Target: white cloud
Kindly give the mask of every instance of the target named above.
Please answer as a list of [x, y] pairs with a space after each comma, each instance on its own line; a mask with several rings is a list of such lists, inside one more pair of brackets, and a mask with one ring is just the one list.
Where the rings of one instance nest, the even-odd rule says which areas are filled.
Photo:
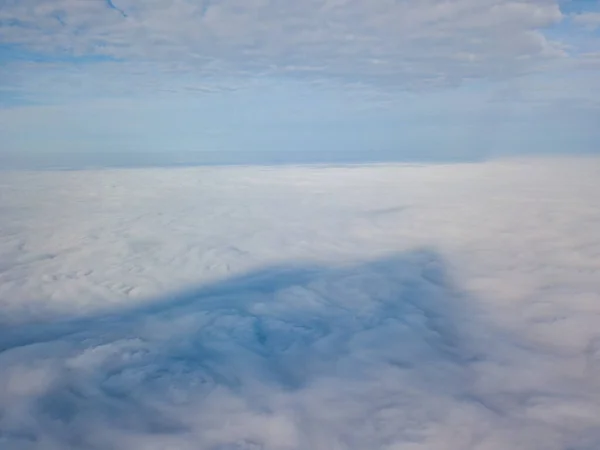
[[[292, 72], [384, 81], [395, 85], [447, 85], [466, 78], [511, 76], [533, 68], [543, 60], [564, 56], [561, 46], [550, 41], [538, 30], [561, 21], [562, 15], [555, 0], [512, 1], [490, 0], [464, 0], [449, 2], [438, 0], [395, 2], [350, 0], [342, 2], [319, 0], [298, 2], [270, 0], [241, 1], [235, 0], [192, 2], [185, 0], [136, 2], [124, 0], [112, 2], [126, 17], [103, 2], [25, 0], [3, 8], [0, 18], [5, 25], [0, 28], [0, 39], [6, 43], [22, 44], [40, 52], [65, 52], [76, 55], [108, 55], [118, 58], [159, 62], [184, 61], [197, 73], [242, 73], [246, 72], [279, 74]], [[466, 59], [456, 55], [469, 55]]]
[[600, 444], [599, 347], [600, 238], [598, 202], [600, 160], [590, 159], [536, 159], [453, 165], [377, 165], [362, 167], [253, 167], [35, 172], [4, 172], [1, 179], [0, 292], [3, 323], [0, 337], [0, 444], [7, 449], [121, 448], [286, 449], [533, 449], [596, 448]]
[[600, 12], [588, 12], [584, 13], [577, 14], [572, 17], [572, 21], [576, 24], [582, 26], [591, 30], [594, 30], [600, 27]]

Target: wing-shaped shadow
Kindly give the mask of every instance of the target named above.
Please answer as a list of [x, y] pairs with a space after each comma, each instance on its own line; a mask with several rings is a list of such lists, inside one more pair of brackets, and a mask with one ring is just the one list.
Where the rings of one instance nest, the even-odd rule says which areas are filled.
[[[468, 381], [467, 365], [476, 358], [465, 333], [466, 318], [473, 315], [473, 304], [448, 275], [444, 261], [435, 251], [424, 249], [354, 266], [336, 267], [273, 267], [211, 285], [179, 292], [152, 301], [149, 306], [62, 322], [30, 324], [1, 331], [0, 396], [0, 438], [17, 448], [150, 448], [141, 439], [151, 435], [174, 448], [334, 448], [333, 438], [343, 448], [379, 448], [368, 443], [372, 437], [353, 435], [353, 428], [362, 429], [383, 405], [414, 405], [407, 399], [422, 397], [419, 410], [431, 408], [437, 395], [459, 395]], [[376, 439], [387, 439], [405, 425], [398, 421], [395, 431], [379, 431]], [[279, 443], [274, 427], [289, 440], [299, 443], [286, 447]], [[330, 421], [331, 433], [317, 432], [319, 421]], [[277, 417], [291, 417], [294, 425], [278, 424]], [[196, 447], [182, 445], [184, 437], [197, 443]], [[319, 419], [320, 408], [333, 416]], [[366, 423], [353, 423], [362, 416]]]

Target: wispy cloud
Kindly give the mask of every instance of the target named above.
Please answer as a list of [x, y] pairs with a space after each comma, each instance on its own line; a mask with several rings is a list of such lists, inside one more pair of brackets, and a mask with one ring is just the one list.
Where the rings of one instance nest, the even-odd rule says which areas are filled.
[[3, 22], [12, 25], [0, 27], [1, 38], [4, 42], [23, 45], [44, 52], [109, 55], [113, 57], [158, 61], [185, 60], [198, 69], [218, 65], [228, 70], [242, 71], [249, 70], [273, 73], [306, 72], [355, 78], [379, 78], [391, 83], [445, 83], [469, 77], [508, 76], [531, 68], [543, 60], [565, 55], [560, 46], [545, 37], [539, 30], [557, 23], [563, 18], [558, 6], [551, 1], [509, 2], [464, 0], [449, 3], [436, 0], [413, 2], [314, 1], [306, 2], [261, 1], [241, 2], [234, 0], [195, 2], [180, 0], [170, 2], [152, 1], [143, 3], [126, 1], [91, 2], [26, 0], [3, 8]]
[[[339, 129], [361, 131], [363, 150], [431, 153], [441, 143], [453, 143], [470, 154], [486, 154], [470, 136], [485, 117], [490, 119], [482, 128], [505, 130], [505, 135], [535, 135], [538, 141], [558, 142], [540, 131], [544, 128], [558, 134], [556, 123], [544, 122], [546, 115], [559, 117], [574, 142], [583, 134], [597, 140], [596, 127], [579, 128], [571, 123], [584, 122], [598, 108], [597, 37], [592, 29], [596, 12], [593, 2], [558, 2], [554, 0], [440, 0], [410, 1], [314, 0], [297, 2], [284, 0], [130, 1], [25, 0], [4, 3], [0, 11], [0, 79], [3, 85], [0, 97], [1, 108], [16, 111], [8, 120], [14, 124], [18, 107], [30, 107], [30, 118], [43, 125], [35, 143], [26, 135], [9, 132], [4, 152], [42, 151], [40, 142], [48, 142], [53, 152], [100, 147], [100, 141], [67, 121], [57, 124], [54, 139], [45, 136], [46, 106], [63, 107], [65, 117], [87, 115], [102, 123], [107, 103], [112, 102], [113, 128], [102, 128], [109, 149], [136, 149], [159, 146], [167, 153], [168, 141], [178, 150], [193, 152], [199, 150], [240, 151], [243, 146], [289, 148], [311, 148], [315, 151], [355, 146], [356, 139], [324, 131], [323, 123], [337, 122]], [[211, 131], [235, 128], [226, 139], [203, 139], [197, 135], [194, 119], [213, 124]], [[134, 120], [168, 102], [175, 114], [158, 113], [145, 123], [145, 134]], [[546, 152], [542, 145], [521, 144], [518, 151]], [[312, 124], [305, 116], [299, 122], [295, 110], [316, 111]], [[512, 124], [526, 117], [530, 129], [515, 130]], [[569, 147], [579, 153], [593, 151], [591, 143]], [[508, 106], [498, 115], [499, 93], [513, 92], [501, 102]], [[229, 120], [211, 109], [232, 111], [235, 120]], [[237, 93], [218, 97], [220, 103], [206, 98], [214, 93]], [[427, 119], [436, 134], [422, 127]], [[332, 114], [318, 123], [324, 109]], [[26, 127], [25, 122], [6, 128]], [[181, 125], [170, 125], [177, 116]], [[224, 119], [216, 124], [213, 115]], [[358, 118], [356, 111], [368, 112]], [[160, 138], [152, 135], [162, 129]], [[372, 112], [387, 110], [387, 115]]]
[[574, 15], [572, 19], [575, 24], [580, 25], [591, 30], [594, 30], [600, 27], [600, 12], [588, 12]]

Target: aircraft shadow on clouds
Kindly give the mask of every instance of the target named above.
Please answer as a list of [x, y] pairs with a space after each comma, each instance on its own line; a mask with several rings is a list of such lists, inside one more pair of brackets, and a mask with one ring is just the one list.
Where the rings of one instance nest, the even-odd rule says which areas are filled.
[[[18, 368], [24, 373], [19, 395], [5, 391], [0, 410], [0, 434], [11, 441], [39, 442], [43, 435], [55, 442], [82, 448], [103, 448], [94, 430], [103, 428], [156, 434], [185, 433], [190, 429], [189, 414], [179, 415], [173, 411], [192, 411], [207, 428], [218, 397], [220, 407], [227, 408], [225, 399], [235, 399], [257, 414], [277, 410], [274, 398], [289, 398], [329, 381], [336, 385], [356, 385], [393, 372], [402, 391], [419, 392], [441, 390], [461, 393], [468, 382], [468, 364], [478, 359], [467, 334], [469, 320], [476, 316], [473, 303], [450, 278], [444, 260], [434, 250], [422, 249], [363, 264], [340, 267], [274, 267], [156, 299], [148, 306], [62, 322], [23, 325], [5, 329], [0, 335], [0, 377], [6, 378]], [[26, 383], [33, 363], [41, 380], [35, 389]], [[17, 412], [26, 404], [27, 414]]]

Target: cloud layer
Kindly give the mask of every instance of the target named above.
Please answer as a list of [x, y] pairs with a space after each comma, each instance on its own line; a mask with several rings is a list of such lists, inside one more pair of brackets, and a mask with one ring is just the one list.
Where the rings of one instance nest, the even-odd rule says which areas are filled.
[[1, 14], [0, 39], [6, 43], [18, 44], [42, 54], [85, 56], [108, 56], [121, 59], [183, 64], [205, 72], [295, 74], [337, 76], [349, 79], [376, 79], [387, 84], [420, 86], [453, 84], [467, 78], [487, 77], [500, 78], [531, 70], [542, 62], [565, 54], [561, 45], [548, 39], [540, 30], [558, 23], [563, 16], [556, 2], [551, 0], [508, 1], [492, 0], [464, 0], [449, 2], [438, 0], [393, 2], [384, 0], [367, 2], [356, 0], [320, 0], [296, 2], [272, 0], [237, 1], [231, 0], [192, 2], [186, 0], [137, 2], [128, 1], [96, 2], [26, 0], [7, 4]]
[[600, 239], [596, 203], [600, 166], [597, 158], [505, 161], [454, 165], [378, 165], [361, 167], [209, 168], [3, 173], [0, 284], [2, 323], [0, 330], [0, 444], [6, 449], [299, 449], [375, 449], [493, 450], [507, 448], [548, 450], [593, 449], [600, 445], [599, 348]]
[[215, 161], [214, 153], [225, 154], [224, 160], [237, 160], [233, 155], [240, 152], [303, 153], [348, 152], [370, 162], [369, 152], [393, 155], [385, 160], [481, 158], [491, 154], [558, 153], [596, 153], [598, 134], [595, 118], [600, 107], [598, 65], [599, 42], [595, 25], [598, 2], [543, 0], [319, 0], [299, 1], [283, 0], [129, 1], [25, 0], [0, 3], [0, 131], [5, 138], [0, 152], [12, 160], [46, 153], [57, 160], [64, 154], [90, 154], [92, 160], [110, 164], [115, 153], [125, 154], [125, 159], [143, 161], [142, 152], [161, 154], [157, 161], [180, 162], [174, 154], [212, 152], [204, 161]]

